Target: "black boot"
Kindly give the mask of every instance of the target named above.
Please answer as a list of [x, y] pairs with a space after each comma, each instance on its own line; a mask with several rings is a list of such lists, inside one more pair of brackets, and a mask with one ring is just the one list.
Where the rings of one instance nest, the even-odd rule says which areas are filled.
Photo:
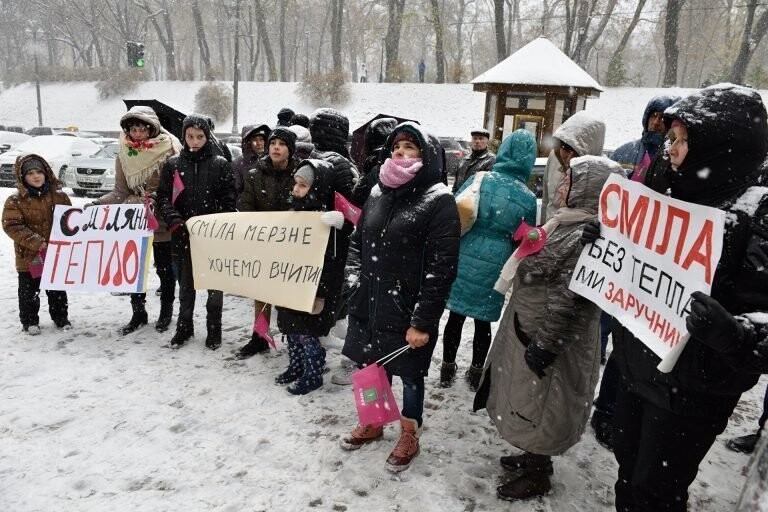
[[757, 434], [750, 434], [743, 436], [730, 439], [726, 441], [726, 447], [731, 450], [742, 453], [749, 454], [753, 453], [756, 445], [760, 438], [759, 430]]
[[169, 327], [172, 320], [173, 310], [173, 302], [172, 300], [169, 302], [161, 302], [161, 308], [159, 316], [157, 321], [155, 325], [155, 330], [158, 332], [163, 332], [167, 331]]
[[250, 341], [236, 352], [234, 358], [240, 360], [249, 358], [256, 354], [261, 353], [268, 352], [270, 347], [268, 343], [261, 336], [254, 332]]
[[448, 388], [452, 386], [457, 370], [457, 366], [455, 362], [451, 363], [442, 362], [440, 370], [440, 379], [439, 386], [443, 388]]
[[[524, 451], [521, 455], [501, 456], [500, 461], [503, 468], [509, 471], [528, 470], [532, 462], [535, 464], [540, 462], [538, 458], [539, 456], [534, 455]], [[550, 459], [549, 464], [543, 464], [542, 469], [549, 475], [553, 475], [553, 467]]]
[[595, 437], [599, 444], [611, 451], [613, 451], [614, 443], [614, 436], [613, 415], [597, 409], [595, 409], [590, 420], [590, 424], [594, 431]]
[[179, 328], [178, 323], [176, 332], [170, 341], [169, 346], [173, 349], [177, 349], [181, 347], [190, 339], [194, 336], [194, 329]]
[[294, 395], [304, 395], [322, 386], [323, 384], [323, 374], [325, 367], [325, 361], [326, 351], [321, 345], [319, 339], [314, 338], [306, 341], [303, 347], [304, 351], [303, 363], [304, 371], [300, 378], [291, 386], [287, 388], [288, 392]]
[[504, 500], [509, 501], [524, 500], [545, 495], [550, 492], [551, 488], [550, 476], [552, 468], [551, 457], [526, 453], [527, 462], [527, 468], [517, 470], [512, 478], [506, 483], [497, 487], [497, 497]]
[[466, 373], [466, 377], [471, 391], [476, 392], [479, 386], [482, 377], [483, 371], [483, 367], [479, 366], [471, 365]]
[[216, 350], [221, 346], [222, 338], [222, 333], [221, 324], [208, 324], [207, 329], [207, 335], [205, 344], [208, 349], [212, 350]]
[[286, 370], [275, 378], [275, 382], [278, 384], [286, 384], [294, 382], [304, 374], [304, 347], [298, 342], [293, 341], [289, 337], [288, 346], [289, 365]]
[[132, 317], [128, 323], [119, 329], [119, 334], [123, 336], [134, 332], [148, 323], [148, 316], [145, 307], [145, 294], [131, 294]]

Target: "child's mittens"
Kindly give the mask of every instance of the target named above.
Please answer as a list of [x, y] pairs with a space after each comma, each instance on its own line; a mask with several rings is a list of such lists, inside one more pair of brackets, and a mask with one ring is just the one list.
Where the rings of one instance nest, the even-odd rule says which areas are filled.
[[342, 212], [336, 211], [326, 211], [321, 215], [320, 219], [322, 223], [338, 230], [342, 229], [344, 222], [344, 216]]
[[325, 300], [324, 298], [316, 297], [314, 301], [313, 306], [311, 313], [312, 315], [316, 315], [320, 314], [323, 310], [324, 308]]

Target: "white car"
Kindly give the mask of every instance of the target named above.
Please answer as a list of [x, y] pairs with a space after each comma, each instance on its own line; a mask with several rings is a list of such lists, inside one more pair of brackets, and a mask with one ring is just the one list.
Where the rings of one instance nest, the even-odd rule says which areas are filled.
[[96, 154], [101, 147], [87, 139], [76, 137], [64, 137], [51, 135], [34, 137], [18, 145], [12, 150], [0, 155], [0, 186], [16, 187], [16, 177], [14, 171], [14, 165], [17, 157], [22, 154], [33, 153], [43, 157], [61, 181], [68, 168], [76, 158]]
[[88, 195], [102, 195], [112, 190], [115, 185], [115, 163], [119, 148], [119, 143], [115, 142], [103, 147], [95, 154], [77, 158], [66, 170], [63, 177], [64, 186], [72, 188], [75, 195], [81, 197]]
[[25, 134], [21, 133], [6, 131], [0, 131], [0, 154], [4, 153], [13, 149], [20, 144], [27, 140], [31, 138], [30, 136]]

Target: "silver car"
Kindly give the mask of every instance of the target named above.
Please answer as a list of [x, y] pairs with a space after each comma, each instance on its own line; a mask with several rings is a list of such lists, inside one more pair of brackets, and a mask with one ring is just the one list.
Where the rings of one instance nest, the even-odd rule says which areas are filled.
[[64, 180], [65, 186], [72, 188], [74, 194], [78, 197], [83, 197], [87, 195], [102, 195], [112, 190], [115, 185], [115, 162], [119, 147], [119, 143], [113, 143], [105, 146], [96, 153], [87, 158], [82, 158], [75, 161], [65, 172]]

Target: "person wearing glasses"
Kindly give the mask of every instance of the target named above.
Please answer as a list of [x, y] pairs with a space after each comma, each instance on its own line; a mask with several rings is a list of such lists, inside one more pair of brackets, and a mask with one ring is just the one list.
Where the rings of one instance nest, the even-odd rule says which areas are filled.
[[[112, 204], [142, 204], [148, 199], [153, 209], [156, 201], [156, 192], [160, 183], [160, 172], [167, 159], [181, 151], [181, 145], [178, 139], [161, 126], [158, 116], [152, 108], [144, 106], [134, 106], [119, 120], [122, 131], [119, 140], [119, 150], [115, 163], [115, 189], [85, 206]], [[159, 228], [154, 232], [153, 253], [157, 273], [160, 279], [160, 292], [161, 304], [160, 313], [154, 328], [159, 332], [167, 331], [172, 319], [175, 290], [175, 280], [172, 265], [171, 237], [163, 218], [158, 215]], [[130, 321], [118, 330], [121, 335], [130, 334], [148, 323], [148, 314], [145, 307], [146, 293], [131, 294], [132, 315]]]

